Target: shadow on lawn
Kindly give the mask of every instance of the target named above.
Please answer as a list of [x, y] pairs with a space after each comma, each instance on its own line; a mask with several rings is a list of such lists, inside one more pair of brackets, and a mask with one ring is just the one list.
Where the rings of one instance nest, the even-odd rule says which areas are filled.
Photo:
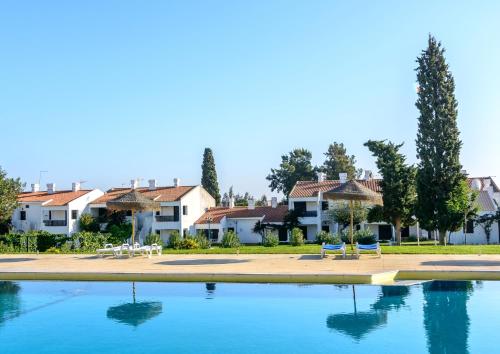
[[428, 266], [500, 266], [500, 261], [490, 260], [444, 260], [440, 261], [429, 261], [421, 262], [421, 265]]
[[249, 262], [249, 260], [241, 259], [188, 259], [184, 260], [179, 260], [165, 261], [156, 263], [156, 264], [167, 265], [210, 265], [227, 264], [244, 263]]
[[0, 258], [0, 263], [7, 263], [22, 262], [31, 261], [35, 259], [33, 258]]

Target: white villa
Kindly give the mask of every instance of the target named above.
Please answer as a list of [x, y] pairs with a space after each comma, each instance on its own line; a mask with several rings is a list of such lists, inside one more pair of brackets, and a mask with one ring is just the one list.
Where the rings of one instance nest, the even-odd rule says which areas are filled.
[[[347, 174], [340, 174], [340, 180], [325, 180], [324, 175], [319, 173], [317, 181], [298, 181], [289, 195], [289, 210], [299, 210], [301, 215], [299, 219], [305, 237], [309, 241], [313, 241], [319, 231], [337, 232], [339, 227], [329, 216], [328, 210], [332, 207], [335, 202], [323, 199], [323, 193], [331, 190], [343, 183], [347, 182]], [[477, 202], [479, 209], [479, 214], [486, 214], [495, 212], [500, 205], [500, 190], [491, 177], [480, 177], [476, 178], [468, 178], [469, 186], [478, 192]], [[486, 235], [483, 228], [472, 221], [468, 221], [465, 235], [462, 231], [451, 233], [449, 238], [451, 243], [457, 244], [464, 243], [466, 238], [467, 244], [479, 244], [486, 243]], [[391, 225], [384, 223], [367, 224], [357, 225], [357, 228], [369, 228], [374, 234], [378, 240], [389, 240], [394, 238], [394, 229]], [[373, 179], [370, 171], [365, 171], [364, 178], [356, 181], [377, 192], [381, 192], [378, 179]], [[490, 243], [500, 243], [500, 225], [496, 224], [491, 228]], [[402, 237], [417, 236], [417, 226], [403, 228]], [[428, 231], [418, 229], [419, 237], [424, 238], [433, 238]]]
[[[234, 199], [230, 199], [228, 207], [217, 207], [211, 208], [198, 219], [195, 223], [196, 230], [203, 230], [207, 236], [214, 242], [220, 242], [224, 233], [228, 231], [233, 231], [237, 233], [241, 242], [247, 244], [256, 243], [260, 243], [262, 238], [260, 234], [253, 232], [254, 227], [258, 221], [266, 224], [279, 225], [283, 225], [284, 216], [288, 213], [288, 207], [285, 205], [278, 205], [277, 198], [273, 197], [270, 206], [255, 206], [255, 201], [252, 199], [248, 200], [248, 206], [234, 206]], [[288, 241], [288, 236], [286, 230], [280, 229], [278, 233], [280, 241]]]
[[12, 222], [14, 229], [20, 232], [27, 232], [33, 230], [42, 230], [57, 234], [64, 234], [69, 235], [78, 231], [80, 217], [83, 213], [88, 211], [88, 206], [90, 202], [102, 196], [104, 193], [98, 189], [80, 189], [80, 183], [74, 182], [71, 190], [65, 190], [57, 191], [55, 183], [48, 183], [46, 191], [40, 191], [39, 184], [31, 184], [31, 191], [22, 193], [18, 197], [19, 206], [14, 212], [12, 216]]
[[194, 225], [196, 220], [208, 209], [215, 206], [215, 200], [201, 185], [191, 186], [181, 186], [179, 178], [175, 178], [173, 186], [157, 186], [156, 180], [152, 179], [148, 181], [148, 187], [139, 187], [137, 180], [132, 180], [130, 188], [112, 188], [99, 198], [93, 201], [89, 205], [89, 210], [92, 215], [97, 218], [105, 216], [107, 212], [106, 207], [107, 202], [129, 192], [134, 189], [142, 193], [148, 198], [152, 199], [160, 203], [160, 210], [148, 212], [142, 212], [137, 214], [137, 231], [138, 239], [142, 240], [150, 233], [155, 233], [160, 234], [164, 242], [167, 242], [170, 234], [174, 230], [178, 231], [181, 235], [192, 234], [196, 233]]

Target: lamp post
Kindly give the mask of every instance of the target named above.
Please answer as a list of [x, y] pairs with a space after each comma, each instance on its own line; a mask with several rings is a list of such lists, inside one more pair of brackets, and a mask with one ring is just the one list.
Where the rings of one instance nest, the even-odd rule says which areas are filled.
[[211, 222], [214, 220], [210, 217], [206, 217], [208, 218], [206, 219], [208, 223], [208, 239], [211, 240]]

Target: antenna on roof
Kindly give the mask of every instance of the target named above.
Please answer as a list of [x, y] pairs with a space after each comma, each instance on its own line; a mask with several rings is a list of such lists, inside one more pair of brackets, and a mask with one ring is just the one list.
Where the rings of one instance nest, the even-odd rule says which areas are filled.
[[38, 183], [40, 186], [42, 175], [43, 173], [47, 173], [49, 171], [44, 170], [40, 170], [42, 171], [39, 171], [39, 176]]

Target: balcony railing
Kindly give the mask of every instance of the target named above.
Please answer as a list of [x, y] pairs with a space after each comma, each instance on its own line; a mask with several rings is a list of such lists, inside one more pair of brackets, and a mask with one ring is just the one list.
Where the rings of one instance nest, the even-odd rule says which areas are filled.
[[156, 215], [155, 218], [157, 222], [176, 222], [180, 220], [173, 215]]
[[316, 217], [317, 215], [317, 211], [302, 211], [299, 215], [299, 217]]
[[44, 220], [43, 222], [45, 226], [53, 227], [56, 226], [67, 226], [67, 220]]

